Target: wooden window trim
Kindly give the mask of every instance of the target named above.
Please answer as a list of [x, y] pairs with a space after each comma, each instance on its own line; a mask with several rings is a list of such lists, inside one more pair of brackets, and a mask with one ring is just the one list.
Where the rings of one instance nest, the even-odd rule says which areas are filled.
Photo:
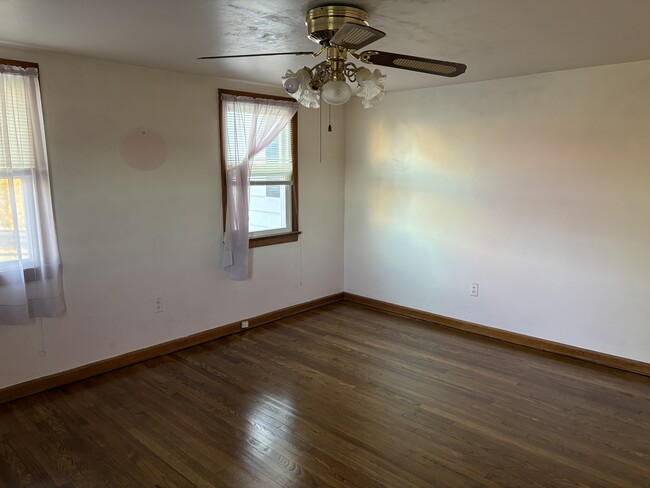
[[[292, 220], [290, 232], [268, 236], [255, 237], [249, 239], [249, 248], [263, 247], [283, 243], [297, 241], [301, 232], [299, 231], [298, 182], [298, 142], [297, 138], [298, 126], [298, 114], [296, 113], [291, 120], [292, 141], [293, 181], [291, 188]], [[221, 95], [225, 94], [237, 96], [243, 96], [252, 98], [276, 100], [295, 101], [293, 98], [224, 89], [218, 89], [218, 99], [221, 163], [222, 208], [223, 224], [223, 229], [225, 233], [227, 200], [226, 177], [226, 159], [223, 141], [222, 118], [222, 104]]]
[[28, 62], [24, 61], [7, 59], [3, 58], [0, 58], [0, 64], [8, 65], [12, 66], [16, 66], [24, 68], [34, 68], [38, 69], [39, 67], [38, 63]]

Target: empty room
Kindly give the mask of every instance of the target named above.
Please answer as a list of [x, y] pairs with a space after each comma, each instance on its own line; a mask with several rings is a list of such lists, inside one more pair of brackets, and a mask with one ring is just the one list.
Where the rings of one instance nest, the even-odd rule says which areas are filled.
[[646, 0], [398, 0], [335, 2], [275, 0], [0, 0], [0, 487], [230, 487], [235, 488], [328, 487], [650, 487], [650, 3]]

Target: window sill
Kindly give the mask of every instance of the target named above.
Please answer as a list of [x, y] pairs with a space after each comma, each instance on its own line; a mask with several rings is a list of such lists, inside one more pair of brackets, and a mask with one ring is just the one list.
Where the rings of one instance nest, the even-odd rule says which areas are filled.
[[249, 239], [249, 249], [260, 247], [268, 246], [278, 244], [297, 241], [301, 233], [302, 232], [298, 231], [282, 234], [252, 238]]
[[[5, 285], [25, 282], [26, 283], [43, 280], [43, 273], [41, 269], [30, 267], [22, 270], [22, 277], [21, 275], [21, 271], [16, 265], [15, 269], [0, 270], [0, 286]], [[51, 277], [52, 273], [48, 273], [47, 277]]]

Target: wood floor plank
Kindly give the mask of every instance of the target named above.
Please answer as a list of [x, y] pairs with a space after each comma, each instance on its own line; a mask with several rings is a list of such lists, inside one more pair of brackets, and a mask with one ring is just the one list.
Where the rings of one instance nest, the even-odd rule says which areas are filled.
[[0, 487], [36, 486], [77, 488], [86, 486], [282, 488], [319, 487], [403, 488], [426, 487], [650, 487], [650, 378], [520, 347], [341, 301], [281, 320], [270, 325], [234, 335], [0, 406]]

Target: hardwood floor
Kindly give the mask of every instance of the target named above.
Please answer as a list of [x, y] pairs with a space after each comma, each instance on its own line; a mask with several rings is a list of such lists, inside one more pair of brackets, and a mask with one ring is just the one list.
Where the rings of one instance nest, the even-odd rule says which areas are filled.
[[0, 486], [61, 487], [117, 486], [140, 487], [363, 487], [577, 487], [650, 487], [650, 379], [430, 325], [342, 301], [252, 330], [0, 406]]

